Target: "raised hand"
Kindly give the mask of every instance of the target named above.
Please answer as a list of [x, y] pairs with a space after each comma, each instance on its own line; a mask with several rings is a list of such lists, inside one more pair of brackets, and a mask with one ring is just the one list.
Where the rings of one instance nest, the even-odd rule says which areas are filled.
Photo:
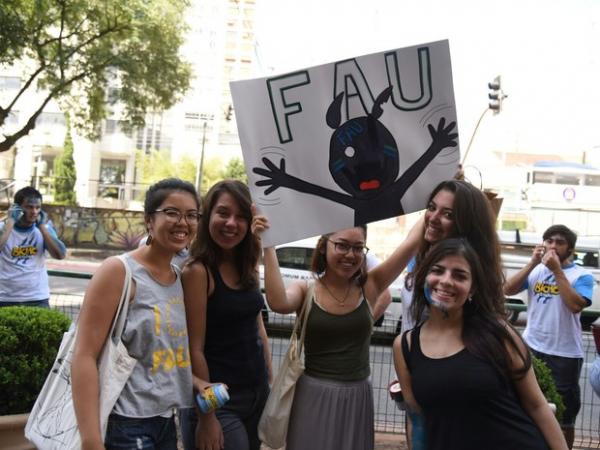
[[280, 187], [287, 186], [290, 177], [285, 170], [285, 159], [281, 158], [279, 167], [272, 163], [268, 158], [264, 157], [262, 161], [268, 169], [257, 167], [253, 168], [253, 172], [257, 174], [269, 178], [265, 180], [260, 180], [255, 183], [258, 186], [270, 186], [265, 191], [265, 195], [268, 195]]
[[8, 211], [8, 213], [10, 218], [16, 223], [23, 217], [24, 213], [24, 212], [20, 205], [16, 204], [12, 204]]
[[259, 239], [261, 239], [262, 234], [265, 230], [269, 228], [268, 220], [265, 215], [258, 214], [257, 208], [256, 208], [255, 204], [252, 204], [251, 207], [252, 216], [251, 229], [252, 234], [256, 236]]
[[38, 215], [36, 219], [36, 223], [38, 226], [43, 224], [45, 225], [48, 221], [48, 215], [45, 211], [41, 210], [40, 210]]
[[452, 122], [445, 128], [445, 118], [441, 118], [438, 124], [437, 130], [430, 124], [428, 125], [428, 129], [433, 141], [433, 145], [440, 148], [453, 147], [457, 146], [456, 140], [458, 136], [458, 133], [450, 133], [456, 128], [456, 122]]

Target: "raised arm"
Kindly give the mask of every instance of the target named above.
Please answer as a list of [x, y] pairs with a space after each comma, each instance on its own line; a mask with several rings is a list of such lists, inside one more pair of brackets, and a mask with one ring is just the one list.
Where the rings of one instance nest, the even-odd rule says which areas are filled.
[[503, 288], [505, 295], [514, 295], [523, 290], [524, 284], [532, 270], [541, 262], [544, 251], [544, 245], [537, 245], [534, 249], [530, 261], [514, 275], [505, 281]]
[[[264, 284], [265, 294], [268, 305], [275, 312], [282, 314], [288, 314], [299, 310], [302, 304], [304, 298], [306, 283], [302, 282], [294, 283], [286, 290], [281, 275], [274, 246], [263, 249]], [[252, 233], [260, 237], [265, 230], [269, 228], [268, 220], [265, 215], [256, 214], [256, 210], [253, 205], [253, 218], [251, 226]]]
[[97, 449], [104, 449], [103, 439], [101, 435], [99, 413], [99, 383], [97, 363], [100, 353], [107, 339], [110, 328], [118, 306], [125, 278], [125, 269], [121, 261], [117, 258], [109, 258], [101, 265], [92, 278], [87, 288], [78, 321], [78, 329], [71, 370], [74, 407], [82, 442], [82, 449], [86, 450]]
[[[204, 349], [206, 330], [206, 317], [209, 283], [209, 274], [204, 264], [196, 262], [185, 266], [182, 272], [182, 281], [184, 292], [184, 302], [186, 315], [190, 354], [195, 387], [200, 393], [210, 384], [210, 379], [208, 366], [204, 353]], [[220, 450], [223, 446], [224, 438], [221, 426], [214, 411], [204, 414], [197, 409], [198, 417], [198, 424], [196, 432], [196, 444], [198, 448], [210, 450]]]
[[407, 237], [386, 260], [368, 272], [368, 277], [364, 288], [369, 302], [374, 306], [379, 296], [402, 272], [410, 260], [417, 252], [424, 235], [423, 227], [424, 222], [421, 218], [411, 229]]
[[589, 274], [584, 275], [578, 279], [574, 287], [564, 273], [560, 260], [554, 250], [550, 250], [542, 257], [542, 263], [553, 272], [558, 288], [561, 300], [570, 311], [575, 314], [580, 312], [586, 307], [591, 305], [591, 300], [594, 283], [593, 277]]

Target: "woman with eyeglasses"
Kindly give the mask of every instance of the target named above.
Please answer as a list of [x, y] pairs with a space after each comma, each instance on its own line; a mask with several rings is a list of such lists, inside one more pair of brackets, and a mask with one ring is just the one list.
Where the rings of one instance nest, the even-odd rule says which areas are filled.
[[125, 279], [125, 268], [120, 259], [113, 257], [106, 260], [95, 273], [87, 288], [78, 321], [78, 331], [72, 366], [73, 399], [83, 449], [107, 449], [144, 448], [177, 450], [177, 439], [173, 411], [177, 408], [189, 408], [194, 404], [182, 281], [179, 269], [171, 263], [173, 256], [186, 247], [196, 232], [199, 219], [199, 199], [193, 184], [179, 179], [171, 178], [157, 182], [147, 190], [144, 205], [145, 221], [149, 243], [124, 255], [125, 262], [131, 270], [133, 282], [126, 324], [121, 338], [129, 353], [137, 362], [109, 418], [106, 436], [102, 436], [99, 422], [99, 395], [98, 360], [116, 313]]
[[203, 207], [203, 220], [196, 239], [190, 247], [190, 261], [183, 271], [183, 278], [193, 374], [204, 382], [199, 388], [200, 394], [212, 383], [226, 383], [230, 400], [218, 409], [207, 413], [191, 410], [182, 419], [182, 432], [186, 449], [219, 450], [258, 450], [260, 446], [257, 428], [269, 391], [270, 365], [271, 361], [268, 339], [262, 318], [264, 300], [259, 288], [258, 267], [260, 243], [250, 230], [252, 218], [250, 193], [246, 185], [239, 181], [225, 180], [213, 185], [206, 195]]
[[[300, 312], [305, 301], [312, 302], [306, 325], [306, 334], [304, 343], [305, 371], [297, 383], [289, 425], [286, 450], [313, 449], [328, 449], [369, 450], [374, 448], [374, 411], [372, 387], [370, 381], [369, 346], [373, 323], [372, 311], [379, 296], [400, 273], [419, 244], [420, 228], [412, 231], [406, 239], [389, 258], [367, 273], [365, 263], [367, 230], [364, 225], [320, 236], [314, 253], [311, 267], [315, 281], [299, 281], [285, 289], [280, 273], [275, 251], [272, 247], [264, 249], [265, 290], [268, 303], [273, 311], [284, 314]], [[268, 220], [263, 215], [256, 215], [252, 224], [256, 234], [261, 234], [268, 226]], [[314, 282], [314, 295], [309, 293]]]

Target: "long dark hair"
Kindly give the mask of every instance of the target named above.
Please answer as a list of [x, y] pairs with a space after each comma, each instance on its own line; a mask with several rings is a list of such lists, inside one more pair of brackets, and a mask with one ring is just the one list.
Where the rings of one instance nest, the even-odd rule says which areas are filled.
[[[335, 233], [331, 232], [323, 235], [319, 238], [312, 256], [311, 265], [311, 270], [315, 276], [319, 276], [323, 274], [327, 267], [327, 240]], [[367, 279], [366, 256], [365, 254], [362, 264], [355, 274], [353, 275], [352, 280], [355, 280], [359, 286], [363, 286]], [[365, 241], [367, 237], [367, 225], [358, 225], [357, 227], [363, 229]]]
[[[493, 287], [500, 281], [482, 264], [482, 260], [467, 240], [462, 238], [445, 239], [434, 245], [429, 251], [414, 275], [414, 285], [413, 302], [411, 306], [413, 315], [420, 321], [426, 308], [430, 307], [424, 295], [424, 287], [427, 276], [432, 266], [444, 258], [450, 256], [461, 256], [466, 260], [470, 267], [472, 279], [472, 292], [471, 300], [465, 302], [463, 309], [463, 318], [462, 339], [467, 350], [474, 355], [490, 362], [508, 379], [518, 379], [524, 377], [531, 364], [531, 360], [528, 352], [523, 353], [513, 335], [508, 330], [513, 327], [505, 320], [504, 314], [498, 313], [496, 305], [497, 301]], [[514, 350], [523, 363], [521, 367], [512, 370], [512, 359], [509, 352], [509, 348]], [[520, 335], [513, 329], [516, 336]]]
[[[490, 276], [491, 282], [489, 286], [494, 302], [494, 307], [497, 313], [505, 314], [505, 306], [503, 290], [504, 276], [501, 268], [500, 257], [500, 247], [496, 230], [496, 217], [487, 198], [483, 192], [468, 182], [456, 180], [446, 180], [437, 185], [428, 198], [427, 204], [428, 206], [437, 193], [444, 190], [454, 194], [453, 210], [454, 230], [451, 237], [459, 237], [466, 238], [479, 256], [482, 265]], [[430, 249], [432, 244], [424, 240], [423, 241], [416, 257], [416, 271]], [[407, 275], [405, 286], [411, 290], [413, 282], [414, 272]]]
[[251, 206], [252, 202], [248, 187], [243, 183], [237, 180], [223, 180], [212, 186], [206, 195], [203, 204], [203, 219], [200, 223], [196, 238], [192, 243], [190, 250], [191, 262], [199, 261], [203, 263], [211, 270], [216, 270], [223, 257], [222, 249], [216, 244], [210, 235], [209, 227], [211, 212], [222, 194], [228, 193], [235, 199], [248, 225], [248, 230], [242, 241], [234, 249], [235, 254], [234, 263], [240, 276], [239, 284], [243, 290], [258, 287], [258, 278], [257, 265], [261, 249], [259, 241], [252, 233], [250, 229], [252, 218]]

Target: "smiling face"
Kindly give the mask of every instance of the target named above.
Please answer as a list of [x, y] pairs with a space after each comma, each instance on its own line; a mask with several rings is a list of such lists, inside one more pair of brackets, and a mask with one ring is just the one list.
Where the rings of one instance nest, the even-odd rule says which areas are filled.
[[428, 205], [425, 215], [425, 230], [424, 239], [431, 244], [433, 244], [450, 237], [455, 233], [455, 226], [454, 213], [453, 209], [455, 196], [453, 192], [446, 190], [440, 190], [432, 199]]
[[[320, 251], [325, 253], [327, 264], [327, 274], [335, 274], [343, 278], [351, 278], [360, 270], [365, 260], [365, 253], [359, 250], [366, 247], [366, 237], [363, 228], [357, 227], [339, 231], [330, 235]], [[347, 245], [352, 246], [346, 252], [345, 250]]]
[[152, 245], [156, 244], [164, 247], [175, 253], [182, 250], [189, 245], [190, 241], [197, 231], [197, 223], [189, 223], [184, 216], [177, 222], [173, 221], [169, 216], [162, 211], [168, 211], [175, 210], [179, 212], [183, 215], [197, 213], [197, 201], [191, 193], [183, 191], [173, 191], [167, 196], [157, 209], [161, 211], [152, 212], [146, 220], [148, 230], [152, 237]]
[[429, 288], [431, 299], [431, 305], [450, 313], [453, 311], [462, 311], [463, 306], [473, 291], [473, 282], [471, 269], [469, 264], [463, 256], [455, 255], [448, 255], [438, 261], [432, 265], [426, 277], [426, 284]]
[[223, 192], [218, 198], [210, 212], [209, 221], [209, 230], [210, 236], [217, 245], [225, 250], [230, 250], [240, 244], [246, 235], [249, 229], [249, 223], [248, 219], [244, 214], [235, 198], [229, 192]]

